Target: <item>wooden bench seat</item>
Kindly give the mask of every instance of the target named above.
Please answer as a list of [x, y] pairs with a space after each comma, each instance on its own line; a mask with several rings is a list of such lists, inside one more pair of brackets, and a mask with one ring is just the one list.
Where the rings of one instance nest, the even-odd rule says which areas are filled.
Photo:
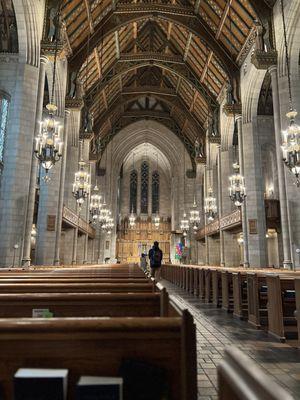
[[153, 283], [81, 283], [71, 283], [67, 284], [63, 283], [24, 283], [8, 284], [0, 282], [0, 294], [3, 293], [115, 293], [146, 292], [153, 292], [155, 289]]
[[0, 319], [0, 384], [3, 388], [5, 400], [12, 400], [12, 378], [17, 369], [22, 367], [41, 368], [67, 368], [69, 372], [69, 394], [68, 399], [74, 399], [74, 387], [80, 375], [117, 376], [123, 359], [133, 359], [149, 363], [166, 369], [172, 400], [197, 400], [196, 374], [195, 329], [191, 316], [185, 310], [181, 317], [159, 318], [67, 318], [44, 320], [46, 319]]
[[289, 339], [294, 340], [298, 340], [298, 335], [297, 322], [294, 314], [296, 310], [295, 285], [295, 278], [281, 276], [273, 274], [268, 274], [266, 278], [268, 290], [268, 301], [267, 305], [268, 313], [268, 333], [275, 337], [281, 341], [284, 341]]
[[248, 320], [248, 306], [247, 283], [247, 274], [243, 272], [233, 272], [232, 275], [233, 297], [233, 316], [244, 320]]
[[137, 284], [146, 284], [150, 282], [149, 278], [140, 279], [130, 278], [108, 277], [98, 278], [100, 277], [79, 278], [81, 277], [65, 277], [61, 278], [61, 277], [54, 278], [50, 277], [48, 278], [42, 277], [26, 278], [22, 278], [17, 279], [13, 278], [4, 278], [0, 279], [0, 284], [4, 284], [37, 283], [43, 284], [44, 283], [50, 284], [55, 283], [69, 284], [72, 283], [87, 283], [85, 284], [94, 283], [118, 284], [120, 283], [125, 284], [123, 283], [130, 284], [128, 283]]
[[267, 311], [267, 307], [268, 295], [265, 275], [259, 275], [256, 273], [247, 273], [247, 282], [248, 304], [248, 322], [254, 326], [258, 329], [262, 328], [267, 326], [268, 322]]
[[225, 350], [225, 357], [217, 367], [218, 373], [218, 386], [219, 400], [293, 400], [293, 397], [275, 382], [267, 375], [248, 357], [236, 348], [230, 348]]
[[211, 271], [212, 277], [212, 301], [215, 306], [220, 307], [222, 306], [222, 286], [221, 273], [220, 271], [216, 269], [212, 269]]
[[33, 309], [48, 309], [56, 317], [120, 317], [124, 316], [129, 317], [158, 317], [162, 315], [162, 311], [165, 306], [163, 303], [165, 294], [159, 293], [81, 293], [40, 293], [4, 294], [0, 294], [0, 318], [31, 318]]
[[231, 272], [227, 270], [222, 270], [221, 273], [222, 296], [222, 309], [226, 310], [228, 312], [233, 312], [234, 305], [233, 294], [232, 272]]

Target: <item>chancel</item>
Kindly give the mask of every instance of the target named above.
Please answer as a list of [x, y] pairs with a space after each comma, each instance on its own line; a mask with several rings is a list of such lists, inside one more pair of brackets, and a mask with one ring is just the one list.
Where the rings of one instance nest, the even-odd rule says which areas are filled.
[[300, 0], [0, 0], [0, 398], [42, 400], [52, 396], [58, 399], [173, 400], [287, 400], [300, 398], [300, 115]]

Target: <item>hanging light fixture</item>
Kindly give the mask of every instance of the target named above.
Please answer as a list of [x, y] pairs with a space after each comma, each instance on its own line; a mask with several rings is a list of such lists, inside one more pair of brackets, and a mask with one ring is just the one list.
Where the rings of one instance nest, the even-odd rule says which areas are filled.
[[209, 188], [208, 191], [208, 196], [205, 198], [204, 203], [204, 211], [206, 215], [209, 222], [212, 222], [215, 218], [217, 214], [217, 203], [216, 199], [213, 195], [213, 191], [212, 188]]
[[300, 187], [300, 181], [299, 177], [300, 173], [300, 127], [296, 124], [295, 120], [297, 113], [295, 109], [294, 110], [292, 95], [291, 84], [290, 63], [288, 51], [287, 37], [285, 17], [284, 9], [283, 0], [280, 0], [282, 19], [284, 35], [284, 39], [285, 53], [286, 57], [285, 60], [286, 64], [288, 81], [289, 99], [290, 110], [286, 115], [289, 121], [288, 128], [282, 132], [282, 142], [283, 160], [286, 165], [289, 169], [296, 177], [296, 183], [297, 187]]
[[102, 198], [100, 194], [99, 193], [99, 189], [97, 185], [96, 184], [93, 190], [93, 194], [91, 195], [90, 202], [90, 213], [92, 220], [93, 223], [96, 223], [98, 221], [102, 205], [101, 200]]
[[[132, 202], [131, 207], [131, 212], [128, 219], [129, 223], [130, 230], [131, 228], [132, 230], [135, 226], [136, 222], [136, 217], [134, 211], [134, 202], [136, 207], [136, 198], [133, 202], [130, 194], [130, 202]], [[134, 153], [132, 153], [132, 174], [135, 170], [134, 161]]]
[[133, 206], [130, 214], [129, 217], [129, 226], [131, 229], [135, 227], [135, 223], [136, 219], [135, 215], [133, 211]]
[[[183, 217], [180, 222], [180, 229], [182, 232], [184, 237], [188, 235], [187, 234], [189, 230], [189, 221], [186, 213], [184, 208], [183, 216]], [[185, 188], [186, 180], [185, 182], [186, 175], [186, 171], [185, 152], [185, 148], [183, 149], [184, 153], [184, 175], [183, 192], [183, 196], [184, 206], [185, 208]]]
[[[204, 212], [206, 215], [208, 222], [212, 222], [215, 218], [217, 214], [217, 201], [215, 197], [213, 195], [213, 189], [209, 186], [207, 192], [207, 196], [204, 200]], [[210, 175], [211, 169], [209, 171], [206, 167], [207, 179], [208, 177], [208, 185], [210, 185], [212, 180]], [[210, 145], [207, 137], [208, 154], [208, 158], [207, 162], [209, 166], [210, 163]]]
[[41, 165], [45, 170], [46, 176], [42, 179], [46, 182], [50, 180], [48, 173], [51, 168], [59, 161], [62, 156], [63, 143], [61, 140], [61, 133], [62, 127], [59, 122], [55, 117], [57, 111], [57, 107], [54, 103], [54, 93], [56, 78], [57, 55], [58, 45], [58, 38], [56, 38], [53, 71], [52, 90], [50, 103], [45, 107], [48, 111], [48, 116], [43, 119], [40, 123], [40, 128], [39, 133], [35, 139], [34, 153]]
[[79, 169], [75, 174], [75, 178], [74, 180], [72, 193], [76, 200], [79, 207], [79, 211], [80, 211], [85, 200], [88, 196], [90, 193], [90, 175], [85, 169], [85, 165], [87, 164], [83, 161], [82, 156], [82, 151], [83, 141], [80, 141], [80, 148], [79, 150], [80, 154]]
[[158, 212], [157, 211], [153, 220], [155, 228], [158, 229], [159, 229], [160, 223], [160, 217]]
[[239, 173], [239, 166], [238, 162], [233, 164], [234, 174], [229, 177], [230, 186], [229, 187], [229, 196], [230, 198], [234, 203], [237, 207], [241, 207], [241, 206], [245, 199], [246, 195], [245, 180], [243, 176]]
[[191, 225], [194, 232], [195, 232], [198, 230], [200, 223], [201, 219], [200, 218], [200, 213], [198, 209], [196, 208], [198, 207], [196, 201], [195, 197], [194, 195], [194, 200], [192, 208], [190, 211], [190, 216], [189, 221]]

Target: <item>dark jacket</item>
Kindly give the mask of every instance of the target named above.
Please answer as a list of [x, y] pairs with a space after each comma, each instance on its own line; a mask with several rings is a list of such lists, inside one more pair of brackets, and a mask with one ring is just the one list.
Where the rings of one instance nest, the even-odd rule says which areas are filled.
[[[156, 268], [161, 267], [161, 263], [163, 258], [163, 254], [162, 250], [157, 247], [155, 249], [154, 245], [149, 251], [149, 255], [150, 265], [151, 268]], [[160, 253], [159, 262], [155, 263], [153, 259], [153, 255], [154, 251], [158, 251]]]

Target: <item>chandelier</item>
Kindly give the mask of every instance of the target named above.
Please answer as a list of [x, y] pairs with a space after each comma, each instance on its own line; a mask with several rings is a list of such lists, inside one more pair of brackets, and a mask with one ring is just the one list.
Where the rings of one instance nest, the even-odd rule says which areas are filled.
[[284, 162], [291, 172], [295, 175], [296, 179], [296, 184], [298, 188], [300, 185], [300, 181], [299, 177], [300, 173], [300, 126], [295, 123], [295, 119], [297, 112], [293, 110], [287, 113], [286, 115], [289, 120], [289, 124], [288, 129], [282, 132], [282, 144], [283, 158]]
[[90, 192], [90, 177], [89, 173], [85, 170], [85, 166], [86, 164], [82, 159], [79, 163], [79, 170], [75, 173], [75, 177], [73, 185], [73, 189], [72, 191], [75, 198], [79, 207], [80, 211], [85, 200], [88, 196]]
[[135, 215], [133, 211], [133, 207], [129, 216], [129, 226], [132, 230], [135, 227], [136, 219]]
[[215, 219], [217, 212], [217, 202], [215, 197], [213, 197], [213, 192], [212, 188], [209, 188], [208, 191], [208, 195], [205, 199], [204, 202], [204, 211], [209, 222], [211, 222]]
[[153, 220], [155, 228], [158, 229], [160, 225], [160, 217], [158, 213], [159, 212], [157, 212]]
[[185, 212], [183, 213], [183, 217], [180, 222], [180, 228], [183, 233], [183, 236], [186, 236], [188, 231], [189, 231], [189, 219], [188, 221], [187, 216]]
[[286, 115], [289, 120], [289, 124], [287, 130], [282, 132], [282, 142], [283, 160], [291, 172], [295, 175], [296, 179], [296, 183], [297, 187], [300, 187], [300, 181], [299, 177], [300, 171], [300, 127], [295, 123], [295, 119], [298, 113], [294, 110], [293, 103], [291, 85], [290, 61], [289, 59], [287, 37], [285, 18], [283, 0], [280, 0], [282, 18], [283, 26], [284, 37], [285, 55], [285, 59], [287, 71], [289, 97], [290, 111]]
[[190, 211], [190, 216], [189, 220], [192, 227], [195, 233], [197, 231], [200, 223], [200, 214], [198, 209], [197, 208], [197, 204], [194, 196], [194, 200], [192, 208]]
[[40, 129], [38, 134], [35, 139], [34, 153], [41, 165], [45, 170], [46, 176], [43, 178], [45, 182], [49, 181], [48, 172], [62, 156], [63, 143], [60, 137], [62, 128], [59, 122], [54, 115], [57, 111], [57, 107], [54, 103], [54, 93], [56, 78], [57, 51], [58, 49], [58, 39], [56, 39], [53, 69], [52, 89], [50, 103], [46, 107], [48, 114], [40, 123]]
[[62, 156], [62, 151], [63, 143], [60, 138], [61, 128], [62, 128], [57, 120], [55, 119], [54, 114], [58, 108], [52, 104], [48, 104], [46, 107], [49, 113], [48, 117], [43, 119], [40, 124], [40, 130], [38, 135], [35, 139], [35, 146], [34, 151], [35, 155], [46, 172], [46, 176], [51, 168], [59, 161]]
[[98, 194], [99, 190], [97, 185], [95, 185], [94, 189], [94, 193], [91, 195], [90, 200], [90, 213], [92, 220], [93, 223], [96, 223], [99, 218], [100, 213], [102, 205], [101, 202], [102, 197]]
[[230, 184], [229, 189], [229, 196], [230, 198], [234, 203], [237, 207], [241, 207], [241, 206], [245, 199], [246, 195], [245, 180], [243, 176], [239, 173], [239, 164], [235, 163], [233, 164], [234, 174], [229, 177]]
[[113, 218], [109, 217], [108, 217], [105, 223], [102, 227], [103, 230], [105, 230], [107, 234], [111, 234], [112, 230], [112, 229], [114, 226]]

